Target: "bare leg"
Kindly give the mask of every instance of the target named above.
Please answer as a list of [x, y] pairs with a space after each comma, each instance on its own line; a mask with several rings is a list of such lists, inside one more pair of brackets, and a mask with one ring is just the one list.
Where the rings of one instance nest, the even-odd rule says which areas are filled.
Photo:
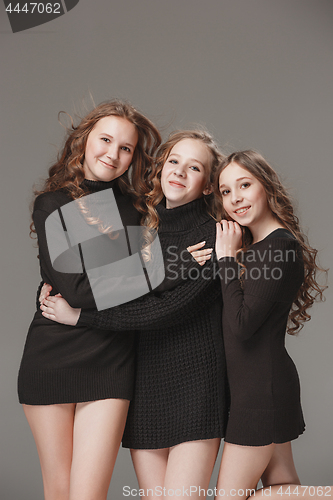
[[272, 457], [261, 478], [264, 487], [272, 485], [293, 484], [297, 485], [301, 484], [294, 464], [292, 452], [291, 442], [280, 444], [276, 444], [274, 450]]
[[73, 441], [73, 428], [75, 404], [58, 404], [41, 406], [22, 405], [35, 440], [40, 461], [43, 479], [44, 491], [45, 500], [68, 500], [69, 496]]
[[[191, 486], [191, 499], [194, 500], [203, 496], [203, 491], [199, 497], [199, 487], [203, 489], [207, 490], [219, 447], [220, 443], [220, 438], [215, 439], [187, 442], [168, 448], [152, 450], [131, 450], [131, 454], [140, 488], [144, 489], [146, 497], [152, 500], [173, 498], [185, 498], [189, 496]], [[168, 489], [170, 494], [168, 497]]]
[[127, 416], [129, 401], [121, 399], [108, 399], [96, 401], [77, 403], [74, 424], [73, 455], [70, 482], [70, 500], [105, 500], [106, 498], [114, 466], [118, 452]]
[[140, 489], [144, 489], [145, 497], [151, 500], [164, 498], [160, 492], [164, 485], [169, 453], [169, 448], [165, 448], [163, 449], [155, 449], [151, 450], [137, 449], [132, 449], [131, 452], [133, 463]]
[[274, 453], [275, 444], [271, 444], [267, 446], [254, 447], [246, 446], [241, 446], [225, 442], [217, 484], [217, 493], [216, 500], [225, 500], [226, 496], [231, 497], [235, 500], [246, 500], [256, 488], [259, 480], [266, 469]]
[[210, 479], [219, 449], [220, 442], [220, 438], [211, 439], [187, 442], [182, 443], [170, 448], [166, 474], [164, 483], [166, 494], [165, 499], [186, 498], [190, 496], [191, 500], [198, 500], [204, 497], [204, 493], [208, 488]]

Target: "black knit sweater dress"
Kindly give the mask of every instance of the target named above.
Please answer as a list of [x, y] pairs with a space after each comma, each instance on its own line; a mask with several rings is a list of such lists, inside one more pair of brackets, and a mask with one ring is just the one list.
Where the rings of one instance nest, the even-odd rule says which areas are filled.
[[[160, 219], [159, 235], [165, 260], [167, 290], [153, 293], [129, 303], [107, 310], [96, 312], [82, 311], [78, 324], [87, 324], [102, 328], [136, 328], [140, 330], [137, 339], [137, 364], [134, 396], [131, 402], [122, 446], [138, 449], [155, 449], [168, 447], [187, 441], [224, 437], [228, 407], [228, 392], [221, 325], [221, 294], [216, 257], [202, 266], [196, 263], [185, 249], [190, 245], [206, 240], [206, 246], [213, 248], [215, 243], [215, 221], [207, 212], [204, 200], [200, 199], [173, 209], [166, 209], [162, 204], [157, 207]], [[185, 270], [182, 284], [173, 288], [182, 272], [182, 265]], [[187, 262], [176, 261], [176, 254]]]
[[241, 267], [233, 258], [225, 257], [219, 260], [220, 273], [224, 306], [223, 311], [223, 331], [231, 398], [230, 412], [225, 441], [239, 445], [256, 446], [287, 442], [296, 438], [304, 431], [305, 426], [300, 401], [300, 387], [298, 375], [294, 364], [285, 348], [285, 334], [289, 312], [296, 294], [304, 278], [304, 270], [300, 246], [296, 239], [286, 229], [277, 229], [264, 239], [250, 246], [245, 253], [243, 263], [246, 267], [242, 287], [239, 277]]
[[[135, 361], [134, 332], [103, 331], [94, 327], [73, 327], [59, 324], [45, 318], [38, 307], [28, 332], [18, 377], [18, 386], [19, 402], [31, 405], [44, 405], [62, 403], [73, 403], [111, 398], [131, 399], [133, 392]], [[72, 307], [81, 307], [92, 308], [96, 306], [89, 282], [86, 274], [66, 274], [55, 271], [51, 263], [47, 245], [45, 230], [45, 221], [50, 214], [72, 200], [64, 190], [44, 193], [36, 198], [33, 213], [33, 218], [38, 238], [41, 275], [43, 281], [52, 285], [52, 295], [60, 292]], [[122, 194], [116, 181], [102, 182], [85, 180], [84, 184], [90, 193], [112, 188], [116, 200], [123, 225], [139, 225], [140, 215], [133, 206], [130, 198]]]

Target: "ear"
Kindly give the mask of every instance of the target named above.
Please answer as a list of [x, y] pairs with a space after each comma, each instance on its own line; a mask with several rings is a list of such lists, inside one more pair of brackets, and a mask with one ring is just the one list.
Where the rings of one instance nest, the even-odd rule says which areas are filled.
[[213, 186], [212, 184], [208, 184], [204, 190], [203, 189], [203, 194], [206, 195], [207, 195], [211, 194], [213, 190]]

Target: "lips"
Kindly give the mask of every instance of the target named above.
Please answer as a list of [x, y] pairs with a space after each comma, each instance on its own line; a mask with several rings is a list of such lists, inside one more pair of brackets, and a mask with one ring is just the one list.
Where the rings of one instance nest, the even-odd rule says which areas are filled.
[[111, 169], [115, 169], [117, 167], [113, 166], [115, 165], [109, 164], [99, 159], [100, 162], [106, 167]]
[[174, 187], [179, 188], [183, 188], [186, 187], [182, 184], [176, 181], [169, 181], [169, 184]]
[[242, 207], [238, 209], [235, 211], [234, 212], [236, 215], [241, 216], [247, 213], [248, 211], [251, 207], [252, 206], [245, 206], [247, 207]]

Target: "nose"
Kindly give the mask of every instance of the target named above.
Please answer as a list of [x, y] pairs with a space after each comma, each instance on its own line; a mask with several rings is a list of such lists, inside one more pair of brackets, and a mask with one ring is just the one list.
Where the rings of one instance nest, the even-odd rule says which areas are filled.
[[180, 177], [185, 177], [185, 169], [183, 165], [180, 162], [175, 165], [174, 174]]
[[231, 198], [232, 203], [235, 205], [242, 201], [243, 199], [242, 193], [238, 190], [234, 190], [232, 193]]
[[111, 143], [108, 149], [107, 156], [110, 160], [114, 160], [112, 161], [118, 160], [119, 156], [119, 150], [118, 145], [113, 142], [114, 143]]

